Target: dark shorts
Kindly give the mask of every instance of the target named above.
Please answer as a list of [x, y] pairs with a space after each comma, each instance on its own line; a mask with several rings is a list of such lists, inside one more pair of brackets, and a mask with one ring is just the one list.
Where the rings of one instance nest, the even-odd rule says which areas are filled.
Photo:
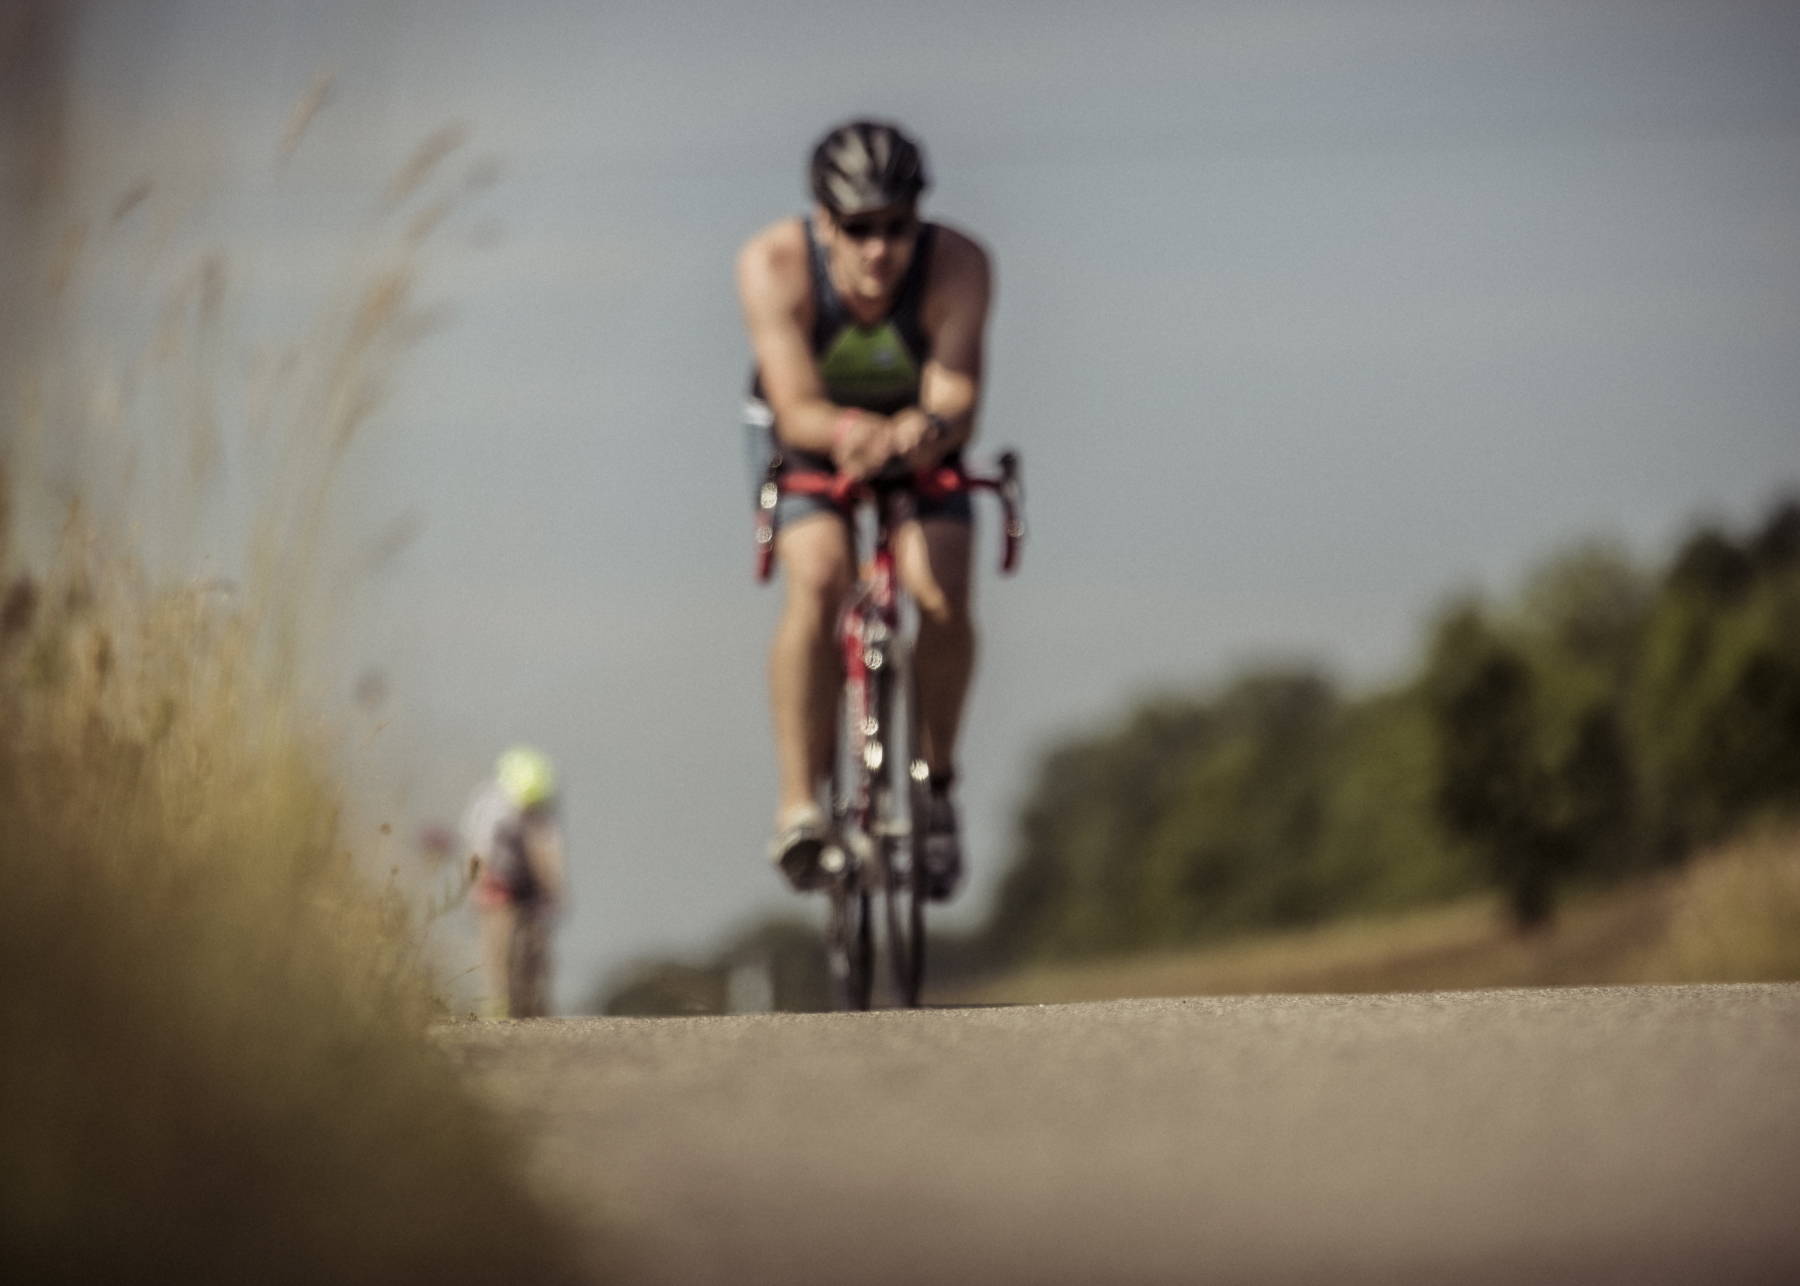
[[543, 890], [535, 876], [525, 850], [525, 836], [514, 823], [497, 829], [488, 860], [484, 863], [476, 891], [478, 900], [484, 906], [511, 905], [530, 908], [544, 901]]

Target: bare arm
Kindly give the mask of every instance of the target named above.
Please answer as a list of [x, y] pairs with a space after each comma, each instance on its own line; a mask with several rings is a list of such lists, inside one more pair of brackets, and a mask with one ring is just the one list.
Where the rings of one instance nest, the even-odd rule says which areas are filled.
[[941, 229], [921, 318], [929, 348], [921, 374], [920, 404], [888, 417], [835, 405], [828, 399], [809, 340], [811, 293], [807, 248], [803, 226], [791, 220], [764, 230], [747, 243], [737, 259], [738, 289], [751, 344], [781, 442], [794, 448], [830, 455], [844, 472], [863, 477], [880, 470], [892, 457], [903, 456], [917, 468], [933, 465], [972, 438], [979, 399], [983, 337], [991, 294], [991, 270], [987, 254], [976, 242], [950, 229]]
[[774, 414], [779, 438], [785, 446], [830, 455], [844, 471], [863, 476], [880, 469], [893, 454], [891, 427], [886, 417], [840, 407], [828, 400], [808, 338], [811, 301], [805, 235], [796, 221], [768, 228], [748, 242], [737, 259], [737, 283], [746, 326], [760, 375], [764, 396]]
[[[920, 404], [914, 419], [897, 417], [896, 448], [919, 467], [931, 466], [972, 439], [979, 404], [985, 326], [992, 293], [992, 272], [988, 256], [977, 243], [948, 229], [942, 229], [923, 320], [930, 348], [921, 376]], [[927, 417], [936, 417], [943, 432], [934, 432]]]
[[837, 409], [828, 401], [807, 339], [810, 299], [804, 243], [791, 224], [779, 224], [756, 235], [740, 252], [737, 263], [737, 284], [747, 332], [761, 378], [763, 395], [774, 412], [783, 443], [802, 449], [827, 452], [831, 447], [832, 421]]

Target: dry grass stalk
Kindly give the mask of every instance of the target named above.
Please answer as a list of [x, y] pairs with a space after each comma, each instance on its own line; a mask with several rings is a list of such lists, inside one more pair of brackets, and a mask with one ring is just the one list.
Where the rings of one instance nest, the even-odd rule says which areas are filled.
[[295, 152], [317, 116], [331, 101], [335, 88], [335, 77], [323, 74], [316, 78], [306, 93], [295, 106], [282, 132], [277, 149], [278, 159], [284, 162]]

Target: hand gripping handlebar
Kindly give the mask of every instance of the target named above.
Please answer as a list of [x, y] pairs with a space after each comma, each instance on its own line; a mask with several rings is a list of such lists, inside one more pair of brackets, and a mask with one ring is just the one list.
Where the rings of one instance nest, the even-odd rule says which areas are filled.
[[817, 472], [782, 472], [780, 457], [772, 458], [759, 491], [755, 522], [756, 578], [766, 582], [773, 570], [777, 506], [782, 493], [821, 496], [847, 512], [860, 502], [889, 491], [909, 489], [919, 496], [935, 499], [961, 492], [984, 490], [995, 492], [1001, 502], [1003, 517], [1000, 571], [1009, 574], [1016, 569], [1024, 536], [1023, 495], [1018, 453], [1007, 449], [996, 458], [994, 474], [971, 473], [954, 467], [943, 466], [919, 473], [907, 482], [875, 484], [846, 475]]

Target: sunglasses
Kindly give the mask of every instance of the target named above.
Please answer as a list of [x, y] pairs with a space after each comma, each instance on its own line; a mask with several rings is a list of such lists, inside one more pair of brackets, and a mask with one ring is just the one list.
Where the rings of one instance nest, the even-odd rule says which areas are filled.
[[838, 221], [838, 229], [852, 240], [861, 242], [878, 237], [888, 240], [898, 240], [911, 236], [917, 229], [920, 223], [915, 212], [908, 212], [884, 218], [852, 217]]

